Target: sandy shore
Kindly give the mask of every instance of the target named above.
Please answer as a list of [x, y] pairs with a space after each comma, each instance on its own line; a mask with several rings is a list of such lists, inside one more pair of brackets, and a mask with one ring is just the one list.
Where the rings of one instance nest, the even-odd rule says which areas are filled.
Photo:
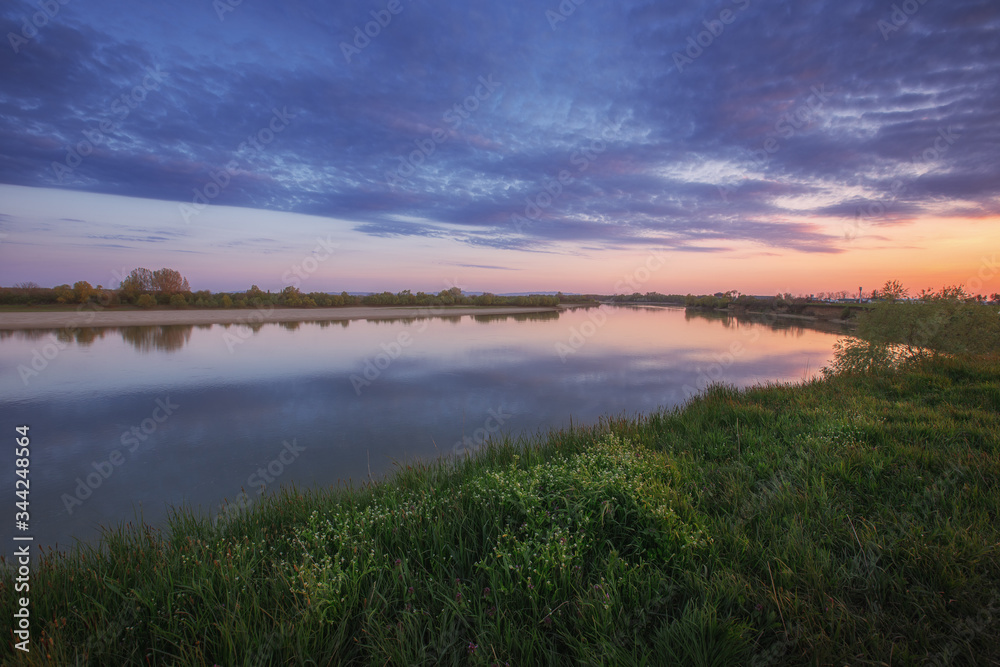
[[70, 328], [123, 326], [186, 325], [302, 321], [328, 321], [474, 315], [489, 315], [551, 312], [560, 309], [545, 307], [362, 307], [331, 308], [274, 308], [227, 310], [182, 310], [51, 312], [16, 312], [0, 313], [0, 330]]

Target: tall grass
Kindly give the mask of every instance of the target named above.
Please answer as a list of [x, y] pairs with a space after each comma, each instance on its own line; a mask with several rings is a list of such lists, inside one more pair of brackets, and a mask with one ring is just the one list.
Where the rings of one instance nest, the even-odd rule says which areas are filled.
[[[883, 375], [837, 375], [795, 386], [770, 385], [743, 391], [716, 386], [683, 408], [647, 416], [609, 418], [594, 427], [561, 431], [532, 442], [494, 442], [472, 459], [402, 467], [387, 483], [327, 492], [284, 491], [216, 522], [178, 509], [161, 531], [141, 524], [110, 528], [99, 545], [45, 555], [32, 576], [33, 646], [29, 655], [14, 650], [12, 637], [0, 649], [4, 664], [108, 665], [115, 664], [266, 665], [305, 664], [685, 664], [998, 664], [1000, 655], [1000, 357], [967, 361], [939, 358]], [[0, 582], [0, 602], [13, 610], [15, 594], [9, 570]]]

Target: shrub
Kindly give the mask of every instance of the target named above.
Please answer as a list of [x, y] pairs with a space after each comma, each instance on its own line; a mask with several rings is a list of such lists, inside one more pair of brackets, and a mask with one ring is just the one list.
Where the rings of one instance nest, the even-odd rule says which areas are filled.
[[187, 303], [184, 296], [180, 294], [175, 294], [170, 297], [169, 304], [171, 307], [178, 308], [185, 308], [187, 305]]
[[146, 309], [154, 307], [156, 303], [155, 299], [151, 295], [147, 294], [143, 294], [138, 297], [136, 301], [136, 305], [142, 308]]

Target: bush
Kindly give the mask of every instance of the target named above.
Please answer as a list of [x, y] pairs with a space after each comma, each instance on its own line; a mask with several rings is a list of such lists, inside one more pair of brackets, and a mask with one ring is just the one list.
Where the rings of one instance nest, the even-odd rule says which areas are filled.
[[170, 297], [169, 302], [169, 306], [176, 308], [183, 308], [187, 307], [187, 303], [184, 296], [180, 294], [175, 294]]
[[154, 307], [156, 303], [155, 299], [149, 294], [141, 294], [136, 301], [136, 304], [138, 307], [146, 309]]
[[835, 347], [832, 367], [824, 370], [826, 374], [847, 373], [876, 373], [883, 370], [897, 369], [918, 360], [941, 355], [968, 358], [989, 354], [1000, 350], [1000, 319], [992, 307], [974, 303], [965, 303], [954, 299], [938, 298], [922, 303], [906, 303], [882, 302], [857, 316], [858, 326], [856, 337], [840, 341]]

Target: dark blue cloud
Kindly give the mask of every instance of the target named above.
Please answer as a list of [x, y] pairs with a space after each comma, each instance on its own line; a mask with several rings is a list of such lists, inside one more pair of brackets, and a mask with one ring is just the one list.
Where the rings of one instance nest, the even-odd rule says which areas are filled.
[[[715, 253], [742, 241], [805, 252], [837, 253], [842, 247], [841, 225], [861, 208], [889, 200], [892, 209], [875, 224], [890, 224], [933, 212], [979, 217], [1000, 214], [1000, 6], [991, 0], [923, 3], [912, 16], [897, 13], [892, 2], [780, 3], [734, 0], [715, 3], [589, 0], [555, 21], [558, 3], [434, 3], [400, 0], [401, 11], [386, 22], [383, 1], [334, 8], [315, 0], [298, 0], [264, 8], [245, 2], [219, 13], [217, 4], [187, 0], [126, 9], [108, 0], [67, 3], [31, 35], [0, 48], [0, 183], [299, 212], [346, 220], [370, 236], [452, 237], [474, 246], [551, 252], [575, 243], [592, 248], [649, 246]], [[39, 7], [19, 0], [0, 9], [0, 34], [17, 36]], [[379, 34], [355, 40], [357, 29]]]

